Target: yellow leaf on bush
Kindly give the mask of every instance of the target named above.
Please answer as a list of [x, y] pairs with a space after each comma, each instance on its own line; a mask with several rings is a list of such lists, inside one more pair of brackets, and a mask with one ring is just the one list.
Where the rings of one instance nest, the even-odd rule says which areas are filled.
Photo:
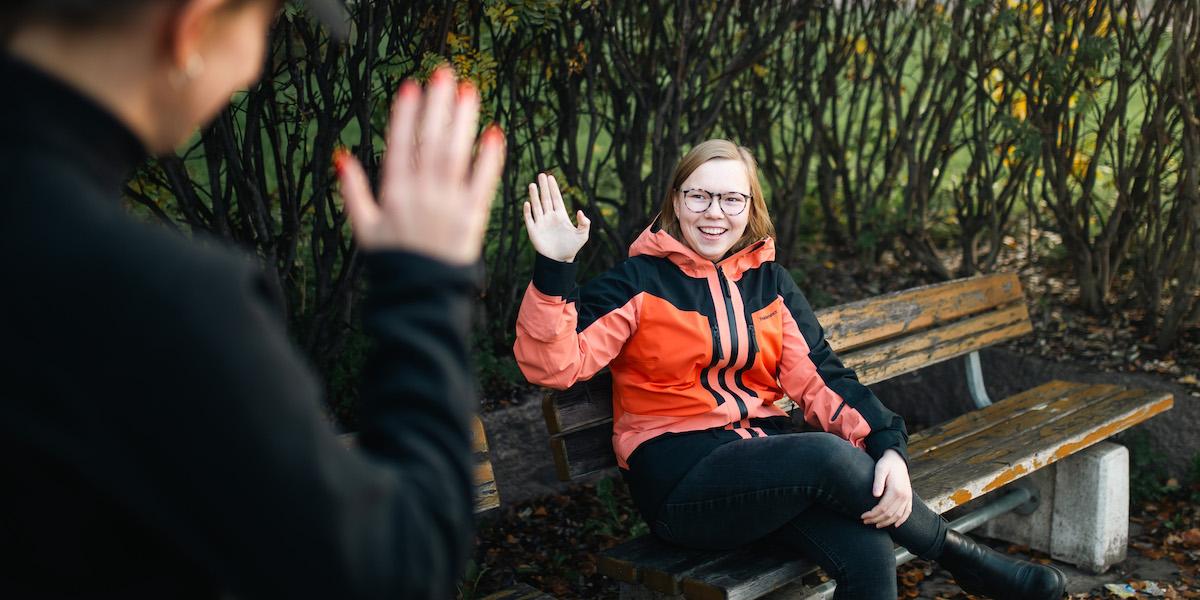
[[1014, 96], [1012, 106], [1012, 112], [1013, 116], [1020, 120], [1025, 120], [1027, 113], [1027, 103], [1025, 95], [1018, 91]]

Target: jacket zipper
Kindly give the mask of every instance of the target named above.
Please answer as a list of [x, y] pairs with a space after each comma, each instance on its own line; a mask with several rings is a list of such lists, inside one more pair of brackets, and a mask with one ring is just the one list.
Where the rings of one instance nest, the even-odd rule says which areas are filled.
[[843, 400], [833, 414], [830, 419], [831, 422], [836, 420], [846, 405], [846, 401]]
[[711, 324], [711, 330], [713, 342], [714, 352], [718, 360], [724, 360], [724, 356], [723, 347], [720, 340], [718, 325], [715, 319]]

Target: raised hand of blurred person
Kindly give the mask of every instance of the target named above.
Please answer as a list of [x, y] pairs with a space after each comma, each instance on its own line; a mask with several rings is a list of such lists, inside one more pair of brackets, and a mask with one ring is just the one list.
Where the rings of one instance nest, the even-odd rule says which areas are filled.
[[492, 200], [503, 165], [505, 148], [503, 135], [497, 126], [489, 127], [480, 138], [478, 153], [472, 158], [481, 97], [471, 83], [455, 84], [453, 71], [448, 67], [437, 68], [423, 94], [419, 86], [408, 80], [398, 90], [391, 112], [377, 202], [360, 162], [342, 150], [335, 159], [345, 203], [359, 246], [369, 250], [399, 249], [419, 253], [459, 266], [478, 260]]
[[525, 223], [532, 243], [539, 254], [560, 262], [572, 262], [579, 251], [588, 239], [590, 230], [590, 221], [581, 210], [576, 213], [578, 225], [572, 224], [557, 183], [553, 176], [543, 173], [538, 175], [538, 183], [531, 183], [528, 188], [530, 199], [523, 206]]

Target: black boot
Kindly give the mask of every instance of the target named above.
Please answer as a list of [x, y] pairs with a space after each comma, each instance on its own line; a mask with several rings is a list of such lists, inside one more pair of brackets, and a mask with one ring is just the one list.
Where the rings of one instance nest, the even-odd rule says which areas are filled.
[[1000, 600], [1060, 600], [1064, 593], [1066, 579], [1063, 573], [1054, 567], [1033, 563], [1006, 555], [951, 529], [947, 534], [942, 554], [937, 561], [952, 574], [960, 587], [970, 594], [985, 596]]

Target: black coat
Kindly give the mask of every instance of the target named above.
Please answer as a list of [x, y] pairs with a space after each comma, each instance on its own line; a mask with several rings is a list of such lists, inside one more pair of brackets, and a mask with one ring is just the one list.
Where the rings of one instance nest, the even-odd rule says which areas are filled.
[[396, 251], [366, 256], [372, 292], [363, 320], [375, 346], [361, 381], [361, 451], [344, 450], [323, 414], [318, 382], [287, 337], [276, 295], [253, 260], [216, 243], [199, 243], [130, 217], [118, 200], [124, 179], [146, 156], [141, 144], [115, 118], [68, 87], [9, 58], [0, 57], [0, 336], [4, 349], [0, 368], [0, 597], [388, 597], [449, 597], [470, 543], [472, 479], [468, 419], [476, 398], [467, 366], [467, 328], [475, 271]]

